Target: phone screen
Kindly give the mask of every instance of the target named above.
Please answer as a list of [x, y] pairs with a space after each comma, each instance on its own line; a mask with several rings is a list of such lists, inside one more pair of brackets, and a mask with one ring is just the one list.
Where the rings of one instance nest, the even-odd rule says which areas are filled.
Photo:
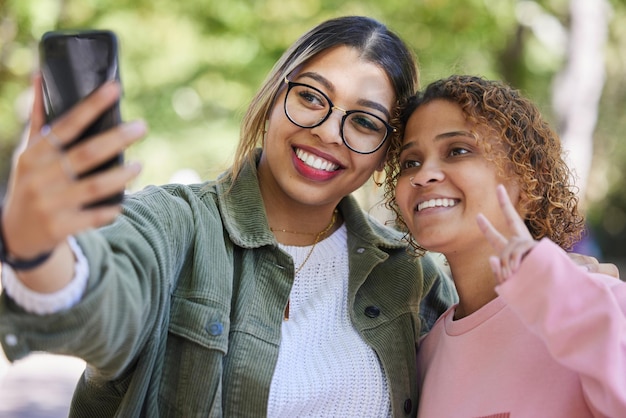
[[[45, 33], [41, 40], [40, 46], [43, 98], [47, 124], [51, 122], [63, 114], [108, 80], [120, 80], [116, 37], [113, 32], [104, 30], [89, 30], [73, 32], [55, 31]], [[121, 123], [119, 100], [65, 148], [70, 147], [78, 142]], [[81, 173], [78, 177], [84, 177], [100, 171], [108, 169], [123, 162], [123, 155], [121, 154], [107, 162], [85, 173]], [[92, 204], [94, 205], [117, 203], [122, 200], [123, 192], [105, 201]]]
[[[47, 122], [51, 122], [64, 113], [102, 84], [109, 80], [119, 80], [116, 38], [110, 31], [90, 31], [73, 33], [55, 32], [50, 32], [44, 35], [41, 44], [42, 67], [44, 102]], [[120, 122], [119, 108], [115, 107], [106, 113], [83, 133], [82, 138], [89, 136], [113, 126]]]

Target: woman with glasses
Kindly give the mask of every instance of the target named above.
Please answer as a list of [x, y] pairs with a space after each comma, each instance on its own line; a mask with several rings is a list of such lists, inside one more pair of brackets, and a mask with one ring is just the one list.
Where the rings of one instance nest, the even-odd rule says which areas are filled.
[[335, 416], [415, 416], [417, 405], [415, 342], [453, 301], [454, 293], [429, 257], [416, 261], [407, 254], [402, 235], [383, 226], [361, 210], [351, 194], [385, 165], [387, 147], [396, 130], [395, 110], [418, 86], [415, 59], [404, 43], [379, 22], [365, 17], [345, 17], [326, 21], [302, 36], [280, 59], [252, 101], [243, 120], [240, 142], [233, 167], [216, 180], [202, 184], [154, 186], [126, 197], [122, 207], [83, 208], [120, 189], [140, 171], [133, 164], [86, 178], [76, 176], [125, 149], [146, 133], [142, 122], [131, 122], [67, 150], [63, 147], [120, 95], [117, 84], [106, 85], [51, 126], [44, 126], [39, 80], [35, 82], [35, 99], [28, 143], [16, 158], [0, 224], [4, 295], [0, 303], [0, 335], [5, 353], [12, 361], [40, 350], [82, 357], [88, 365], [76, 389], [71, 411], [74, 416], [270, 416], [274, 417]]

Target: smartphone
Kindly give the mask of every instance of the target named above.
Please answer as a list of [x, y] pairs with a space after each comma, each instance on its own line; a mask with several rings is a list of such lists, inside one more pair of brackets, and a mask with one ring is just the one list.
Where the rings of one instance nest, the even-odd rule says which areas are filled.
[[[47, 124], [52, 122], [90, 94], [108, 80], [120, 80], [117, 36], [110, 30], [82, 30], [80, 31], [55, 31], [47, 32], [42, 36], [39, 46], [44, 106]], [[119, 99], [112, 107], [108, 109], [74, 141], [65, 147], [70, 148], [75, 144], [121, 123], [122, 122]], [[123, 154], [121, 153], [110, 160], [88, 172], [82, 173], [78, 177], [85, 177], [106, 170], [123, 163]], [[123, 199], [123, 190], [109, 198], [96, 202], [90, 203], [88, 207], [120, 203]]]

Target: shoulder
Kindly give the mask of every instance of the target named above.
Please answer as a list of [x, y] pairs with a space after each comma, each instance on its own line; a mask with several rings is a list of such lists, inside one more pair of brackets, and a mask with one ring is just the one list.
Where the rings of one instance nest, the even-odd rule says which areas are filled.
[[209, 220], [219, 217], [219, 210], [211, 188], [207, 183], [193, 185], [170, 184], [158, 186], [149, 186], [139, 191], [131, 193], [125, 196], [122, 208], [122, 214], [116, 223], [132, 225], [134, 229], [144, 229], [163, 228], [170, 232], [181, 228], [187, 230], [195, 228], [195, 223], [202, 219]]
[[126, 195], [124, 205], [125, 207], [158, 206], [165, 208], [169, 207], [173, 208], [176, 207], [182, 208], [187, 207], [192, 208], [198, 204], [210, 205], [215, 203], [215, 187], [214, 182], [206, 182], [204, 183], [186, 185], [180, 184], [169, 184], [158, 186], [150, 185], [139, 191]]
[[347, 196], [340, 202], [339, 207], [347, 227], [348, 233], [355, 238], [364, 242], [367, 242], [382, 249], [396, 249], [405, 250], [407, 247], [407, 243], [403, 238], [405, 234], [389, 225], [385, 225], [381, 221], [371, 214], [363, 210], [353, 196]]

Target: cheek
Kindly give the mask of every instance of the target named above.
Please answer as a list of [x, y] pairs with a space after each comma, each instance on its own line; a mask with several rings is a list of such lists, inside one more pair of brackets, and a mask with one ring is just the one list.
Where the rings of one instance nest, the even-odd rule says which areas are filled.
[[384, 167], [386, 162], [386, 151], [383, 149], [379, 150], [372, 154], [359, 154], [349, 150], [343, 143], [339, 147], [338, 152], [344, 153], [350, 161], [349, 165], [354, 172], [364, 182], [377, 171], [381, 171]]
[[521, 196], [521, 191], [519, 186], [517, 182], [510, 179], [502, 182], [506, 189], [510, 199], [512, 203], [516, 208], [519, 207], [522, 201]]
[[508, 189], [508, 183], [510, 183], [510, 179], [504, 178], [500, 175], [499, 176], [495, 166], [486, 161], [484, 163], [463, 172], [460, 181], [464, 182], [465, 186], [469, 188], [473, 187], [474, 188], [478, 187], [478, 190], [485, 194], [496, 196], [496, 189], [499, 184], [504, 184]]
[[284, 118], [286, 121], [286, 118], [284, 117], [284, 113], [282, 109], [281, 104], [277, 102], [272, 108], [269, 114], [268, 119], [265, 124], [269, 123], [270, 127], [272, 125], [277, 125], [282, 123]]
[[407, 221], [412, 211], [410, 204], [411, 187], [408, 178], [400, 178], [396, 187], [395, 192], [395, 197], [397, 205], [400, 210], [401, 214], [405, 221]]
[[379, 156], [378, 157], [378, 164], [376, 169], [379, 171], [383, 171], [387, 162], [387, 153], [389, 148], [389, 144], [388, 143], [384, 145], [383, 146], [383, 147], [374, 154]]
[[280, 138], [284, 138], [302, 128], [300, 128], [292, 124], [285, 116], [280, 103], [279, 102], [271, 111], [268, 120], [266, 120], [264, 130], [265, 128], [265, 141]]

